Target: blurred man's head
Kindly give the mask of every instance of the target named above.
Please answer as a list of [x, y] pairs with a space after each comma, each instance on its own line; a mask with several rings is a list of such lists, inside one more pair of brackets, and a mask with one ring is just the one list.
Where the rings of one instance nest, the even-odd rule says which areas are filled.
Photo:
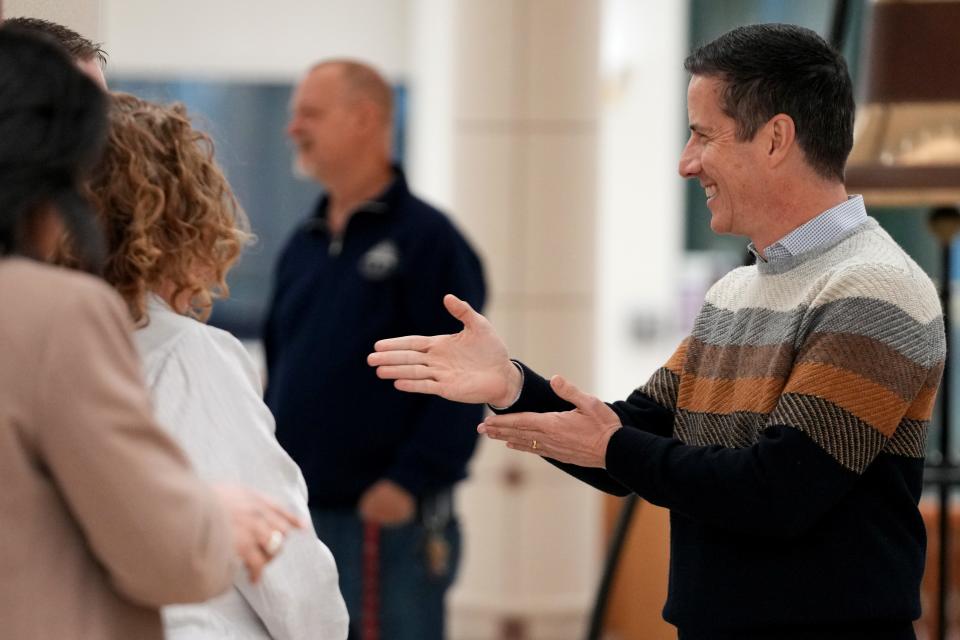
[[349, 60], [330, 60], [315, 65], [298, 85], [291, 102], [291, 118], [286, 131], [296, 146], [296, 163], [298, 171], [321, 182], [329, 182], [361, 163], [373, 161], [389, 163], [393, 108], [392, 90], [379, 73], [367, 65]]
[[38, 18], [17, 17], [3, 21], [4, 25], [31, 32], [43, 34], [52, 39], [65, 49], [81, 69], [104, 89], [107, 87], [102, 68], [106, 63], [106, 54], [100, 45], [62, 25]]

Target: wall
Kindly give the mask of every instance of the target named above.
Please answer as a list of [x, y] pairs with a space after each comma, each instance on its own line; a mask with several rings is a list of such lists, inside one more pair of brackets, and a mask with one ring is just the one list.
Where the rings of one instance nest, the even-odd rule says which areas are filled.
[[98, 40], [102, 38], [101, 29], [101, 0], [71, 0], [67, 2], [60, 0], [6, 0], [3, 4], [3, 17], [8, 18], [24, 16], [48, 19], [65, 25], [93, 40]]
[[332, 55], [356, 57], [374, 64], [393, 80], [402, 78], [406, 70], [407, 22], [407, 0], [272, 0], [268, 3], [257, 0], [164, 0], [103, 0], [103, 38], [111, 54], [109, 70], [127, 74], [207, 76], [252, 79], [287, 80], [297, 77], [312, 61]]
[[599, 295], [597, 330], [598, 358], [598, 392], [605, 398], [624, 397], [662, 363], [675, 346], [680, 329], [676, 325], [683, 222], [683, 182], [676, 169], [686, 127], [685, 104], [686, 79], [681, 63], [687, 52], [685, 3], [650, 0], [605, 0], [601, 44], [601, 72], [603, 87], [599, 165], [599, 208], [597, 288]]

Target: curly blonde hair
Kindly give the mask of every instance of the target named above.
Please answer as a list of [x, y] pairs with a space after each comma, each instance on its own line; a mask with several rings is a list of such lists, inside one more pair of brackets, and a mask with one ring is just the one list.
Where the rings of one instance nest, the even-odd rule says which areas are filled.
[[209, 316], [214, 299], [230, 294], [224, 276], [239, 256], [243, 246], [252, 240], [247, 219], [215, 159], [213, 143], [207, 135], [193, 128], [183, 104], [157, 105], [129, 94], [113, 93], [109, 115], [110, 128], [106, 150], [87, 187], [89, 198], [97, 211], [108, 242], [108, 258], [102, 275], [124, 297], [137, 324], [148, 322], [145, 310], [147, 293], [173, 286], [172, 300], [189, 299], [188, 314], [204, 322]]

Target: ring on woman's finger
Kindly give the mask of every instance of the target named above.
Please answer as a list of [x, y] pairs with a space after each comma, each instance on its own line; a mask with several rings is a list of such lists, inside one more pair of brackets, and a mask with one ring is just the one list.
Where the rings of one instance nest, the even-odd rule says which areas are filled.
[[283, 532], [275, 529], [271, 533], [264, 547], [264, 551], [270, 556], [276, 555], [280, 550], [283, 544], [285, 538]]

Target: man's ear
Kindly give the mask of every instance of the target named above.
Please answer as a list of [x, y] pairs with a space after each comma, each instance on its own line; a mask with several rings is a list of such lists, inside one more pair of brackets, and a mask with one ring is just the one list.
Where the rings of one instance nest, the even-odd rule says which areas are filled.
[[353, 108], [356, 121], [361, 130], [367, 132], [381, 127], [381, 114], [376, 104], [369, 100], [358, 100]]
[[767, 141], [767, 155], [773, 167], [780, 164], [788, 157], [796, 142], [796, 129], [794, 120], [789, 115], [781, 113], [774, 116], [764, 125], [764, 134]]

